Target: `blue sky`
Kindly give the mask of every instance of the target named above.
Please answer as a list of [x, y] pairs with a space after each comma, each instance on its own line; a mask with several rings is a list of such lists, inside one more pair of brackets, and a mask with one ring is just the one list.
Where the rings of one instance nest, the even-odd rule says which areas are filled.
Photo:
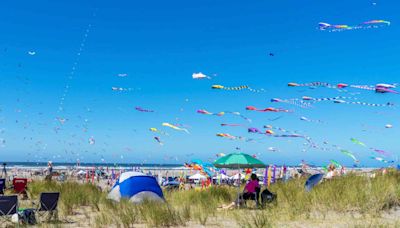
[[[319, 145], [326, 141], [352, 151], [360, 161], [360, 165], [373, 166], [386, 165], [368, 158], [373, 154], [370, 150], [351, 143], [349, 139], [353, 136], [371, 147], [389, 151], [394, 155], [387, 160], [396, 160], [400, 146], [398, 139], [400, 122], [397, 107], [369, 107], [325, 102], [316, 104], [310, 109], [303, 109], [290, 105], [271, 103], [270, 98], [330, 97], [349, 94], [326, 88], [288, 88], [287, 82], [323, 82], [373, 85], [377, 83], [398, 83], [400, 68], [398, 62], [400, 50], [398, 39], [400, 34], [398, 9], [400, 5], [397, 1], [265, 1], [246, 3], [239, 1], [203, 1], [199, 2], [181, 1], [112, 2], [106, 1], [27, 1], [18, 3], [6, 2], [0, 10], [0, 25], [2, 29], [0, 53], [0, 109], [0, 137], [6, 141], [0, 149], [1, 158], [10, 161], [74, 161], [78, 158], [87, 162], [182, 163], [192, 158], [215, 159], [215, 154], [234, 152], [236, 147], [250, 154], [257, 154], [265, 163], [297, 164], [303, 159], [312, 164], [325, 164], [334, 159], [346, 165], [353, 165], [352, 159], [336, 150], [304, 149], [304, 140], [276, 138], [248, 134], [245, 128], [221, 128], [219, 123], [236, 123], [261, 128], [268, 124], [299, 132], [310, 137]], [[373, 19], [391, 20], [391, 26], [373, 29], [336, 32], [318, 31], [318, 22], [353, 25]], [[348, 90], [361, 93], [354, 95], [358, 100], [373, 103], [400, 102], [399, 94], [382, 94], [361, 90]], [[252, 125], [235, 116], [216, 117], [197, 114], [196, 109], [205, 109], [211, 112], [238, 111], [252, 119]], [[213, 83], [229, 86], [248, 85], [256, 89], [266, 89], [265, 93], [254, 93], [247, 91], [217, 91], [209, 89]], [[280, 107], [294, 110], [294, 114], [258, 113], [244, 110], [249, 104], [259, 108]], [[255, 143], [217, 138], [217, 132], [258, 139]], [[172, 130], [161, 126], [162, 122], [187, 124], [191, 134]], [[72, 79], [68, 79], [89, 24], [91, 26]], [[168, 132], [169, 136], [159, 136], [164, 143], [162, 147], [152, 138], [157, 135], [149, 131], [150, 126]], [[190, 77], [195, 71], [217, 76], [210, 80], [194, 80]], [[57, 111], [66, 85], [70, 86], [61, 112]], [[155, 110], [154, 114], [134, 111], [134, 106]], [[132, 88], [132, 91], [120, 92], [111, 91], [112, 86]], [[312, 123], [299, 120], [300, 115], [323, 123]], [[69, 120], [62, 126], [55, 120], [56, 116]], [[93, 135], [96, 145], [89, 145], [88, 140]], [[268, 146], [278, 148], [276, 152], [267, 151]], [[267, 120], [281, 115], [281, 119], [274, 121]], [[120, 73], [127, 73], [128, 77], [116, 77]], [[385, 129], [385, 124], [393, 124], [393, 128]], [[35, 51], [36, 55], [29, 55], [27, 51]]]

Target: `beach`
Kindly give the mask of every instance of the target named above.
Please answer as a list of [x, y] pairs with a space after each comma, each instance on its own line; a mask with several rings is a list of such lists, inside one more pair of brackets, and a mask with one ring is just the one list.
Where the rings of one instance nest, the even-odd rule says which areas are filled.
[[[59, 167], [55, 166], [52, 181], [44, 181], [46, 172], [39, 173], [46, 167], [14, 167], [8, 170], [9, 177], [25, 177], [29, 179], [27, 198], [20, 196], [20, 207], [28, 208], [36, 200], [41, 191], [61, 191], [58, 219], [50, 223], [45, 222], [40, 225], [50, 227], [55, 223], [65, 227], [140, 227], [170, 226], [175, 227], [311, 227], [343, 227], [372, 226], [397, 227], [400, 223], [400, 210], [399, 205], [400, 199], [398, 183], [400, 176], [397, 170], [367, 169], [350, 170], [346, 175], [337, 176], [332, 179], [323, 181], [309, 193], [304, 190], [304, 184], [309, 174], [290, 177], [288, 181], [278, 180], [267, 188], [278, 195], [277, 203], [269, 205], [263, 209], [258, 209], [253, 201], [248, 202], [246, 207], [226, 210], [220, 209], [221, 205], [227, 204], [236, 197], [237, 188], [223, 183], [216, 183], [206, 186], [186, 179], [182, 181], [192, 187], [173, 190], [162, 187], [167, 204], [148, 202], [136, 205], [128, 201], [114, 203], [107, 199], [107, 195], [113, 184], [112, 179], [93, 177], [79, 177], [79, 172], [83, 170], [91, 170], [91, 167]], [[151, 173], [156, 176], [171, 177], [175, 174], [177, 178], [183, 174], [188, 176], [197, 172], [180, 166], [170, 168], [139, 167], [133, 168], [146, 173]], [[131, 171], [125, 167], [109, 168], [109, 175], [120, 170]], [[357, 193], [359, 187], [363, 188], [364, 193]], [[85, 199], [76, 200], [79, 195]], [[11, 195], [13, 190], [6, 190]], [[75, 199], [68, 199], [71, 194]], [[60, 174], [66, 175], [62, 180]], [[235, 174], [234, 170], [229, 174]]]

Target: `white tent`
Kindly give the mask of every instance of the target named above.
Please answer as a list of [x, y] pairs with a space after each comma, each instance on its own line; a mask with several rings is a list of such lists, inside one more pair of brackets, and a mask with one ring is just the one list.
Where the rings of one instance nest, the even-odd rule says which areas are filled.
[[[235, 175], [230, 177], [229, 179], [238, 180], [239, 178], [239, 173]], [[242, 181], [245, 177], [245, 175], [244, 174], [240, 174], [240, 179], [242, 179]]]
[[190, 176], [189, 179], [194, 180], [208, 179], [207, 178], [207, 177], [198, 173], [197, 174]]
[[229, 176], [228, 176], [224, 174], [220, 174], [212, 178], [215, 180], [215, 179], [220, 180], [220, 179], [224, 180], [229, 179]]

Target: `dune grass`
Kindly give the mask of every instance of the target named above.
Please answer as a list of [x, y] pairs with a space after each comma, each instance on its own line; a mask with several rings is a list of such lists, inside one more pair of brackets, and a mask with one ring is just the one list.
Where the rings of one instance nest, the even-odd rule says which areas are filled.
[[[224, 220], [230, 220], [240, 227], [274, 227], [295, 220], [305, 221], [317, 218], [324, 219], [332, 214], [369, 218], [376, 224], [374, 218], [378, 219], [382, 214], [400, 205], [400, 174], [394, 170], [383, 176], [378, 174], [375, 179], [356, 175], [349, 175], [324, 182], [315, 187], [311, 192], [305, 192], [304, 187], [305, 179], [296, 179], [283, 183], [279, 182], [271, 186], [271, 191], [278, 195], [277, 203], [266, 207], [263, 211], [252, 208], [236, 209], [232, 211], [226, 211], [216, 210], [219, 205], [233, 202], [236, 196], [236, 188], [217, 186], [200, 191], [196, 190], [165, 192], [165, 196], [167, 203], [163, 204], [152, 202], [146, 202], [140, 205], [135, 205], [126, 200], [116, 203], [106, 199], [106, 193], [102, 192], [95, 186], [88, 184], [44, 182], [34, 182], [29, 185], [29, 195], [36, 199], [41, 191], [57, 191], [61, 192], [60, 204], [62, 216], [67, 217], [83, 206], [91, 208], [90, 225], [97, 227], [105, 227], [112, 225], [119, 227], [130, 227], [141, 224], [151, 227], [190, 226], [194, 224], [207, 226], [211, 225], [218, 226], [223, 226]], [[400, 221], [396, 221], [397, 225]]]

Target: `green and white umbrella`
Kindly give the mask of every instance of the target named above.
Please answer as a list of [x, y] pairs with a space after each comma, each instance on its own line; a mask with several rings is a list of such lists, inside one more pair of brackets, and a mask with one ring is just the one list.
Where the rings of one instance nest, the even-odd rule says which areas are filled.
[[263, 162], [247, 154], [243, 153], [232, 153], [220, 158], [213, 163], [215, 167], [220, 168], [229, 168], [233, 169], [250, 168], [265, 168], [266, 166]]

